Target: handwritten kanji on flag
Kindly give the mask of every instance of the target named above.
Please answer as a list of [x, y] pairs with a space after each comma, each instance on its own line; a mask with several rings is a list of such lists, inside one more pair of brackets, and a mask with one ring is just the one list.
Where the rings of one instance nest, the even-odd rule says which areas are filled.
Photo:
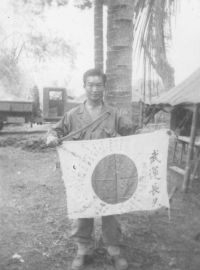
[[169, 202], [167, 190], [167, 182], [166, 178], [167, 170], [167, 163], [169, 136], [165, 130], [161, 130], [151, 133], [97, 140], [75, 141], [68, 141], [64, 142], [57, 148], [59, 155], [66, 191], [68, 214], [69, 218], [73, 219], [80, 218], [87, 218], [101, 216], [120, 214], [128, 212], [146, 210], [154, 210], [163, 206], [169, 208]]

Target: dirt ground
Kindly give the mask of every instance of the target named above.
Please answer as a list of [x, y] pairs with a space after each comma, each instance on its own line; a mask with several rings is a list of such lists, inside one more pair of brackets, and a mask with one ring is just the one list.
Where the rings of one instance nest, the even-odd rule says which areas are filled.
[[[55, 163], [59, 160], [55, 149], [44, 148], [44, 134], [23, 134], [5, 135], [0, 134], [0, 270], [69, 270], [76, 248], [70, 237], [70, 231], [71, 221], [67, 219], [66, 195], [60, 168], [56, 169]], [[178, 190], [174, 195], [170, 211], [164, 209], [154, 212], [140, 212], [126, 214], [119, 216], [122, 226], [124, 237], [122, 249], [129, 263], [129, 270], [200, 270], [200, 264], [200, 222], [200, 181], [195, 180], [187, 194], [181, 194], [182, 177], [168, 170], [168, 188], [170, 193], [174, 186], [178, 186]], [[93, 260], [89, 261], [85, 268], [87, 270], [95, 269], [100, 270], [112, 270], [116, 268], [106, 259], [105, 249], [102, 245], [100, 234], [100, 223], [97, 219], [95, 230], [94, 245], [95, 249]], [[169, 152], [169, 165], [171, 161], [173, 142], [171, 140]]]

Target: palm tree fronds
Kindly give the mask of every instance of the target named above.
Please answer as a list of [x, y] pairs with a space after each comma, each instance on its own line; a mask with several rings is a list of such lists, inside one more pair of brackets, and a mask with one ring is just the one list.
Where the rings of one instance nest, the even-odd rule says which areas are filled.
[[134, 59], [135, 61], [136, 59], [138, 66], [142, 56], [144, 58], [145, 70], [144, 77], [148, 76], [150, 81], [154, 77], [153, 73], [156, 72], [165, 85], [166, 90], [173, 86], [174, 82], [173, 76], [174, 72], [167, 59], [167, 53], [168, 45], [171, 39], [171, 20], [172, 16], [176, 14], [177, 6], [179, 0], [146, 0], [144, 1], [137, 1], [135, 8], [135, 30], [134, 37], [135, 35], [134, 44], [134, 49], [133, 53]]

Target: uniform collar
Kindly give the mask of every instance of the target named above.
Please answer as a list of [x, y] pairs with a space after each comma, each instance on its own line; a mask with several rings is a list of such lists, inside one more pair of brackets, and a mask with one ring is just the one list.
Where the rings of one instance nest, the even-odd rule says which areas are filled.
[[[80, 106], [78, 111], [77, 112], [78, 114], [82, 114], [86, 109], [86, 105], [85, 105], [87, 100], [85, 100]], [[103, 113], [107, 111], [110, 112], [109, 106], [104, 103], [106, 102], [102, 101], [102, 104], [101, 113]]]
[[[92, 122], [92, 118], [91, 118], [90, 114], [85, 105], [86, 101], [80, 105], [77, 111], [77, 113], [84, 123], [87, 124]], [[108, 105], [106, 105], [102, 100], [102, 106], [100, 114], [101, 115], [106, 112], [111, 113]]]

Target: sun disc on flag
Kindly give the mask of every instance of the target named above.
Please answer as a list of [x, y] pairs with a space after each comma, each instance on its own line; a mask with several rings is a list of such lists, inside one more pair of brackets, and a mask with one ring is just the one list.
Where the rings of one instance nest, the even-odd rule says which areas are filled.
[[132, 197], [137, 187], [138, 181], [138, 174], [136, 166], [134, 162], [128, 156], [121, 154], [111, 154], [101, 159], [96, 166], [92, 174], [92, 187], [95, 193], [100, 199], [106, 203], [111, 204], [116, 204], [121, 203], [126, 201]]

